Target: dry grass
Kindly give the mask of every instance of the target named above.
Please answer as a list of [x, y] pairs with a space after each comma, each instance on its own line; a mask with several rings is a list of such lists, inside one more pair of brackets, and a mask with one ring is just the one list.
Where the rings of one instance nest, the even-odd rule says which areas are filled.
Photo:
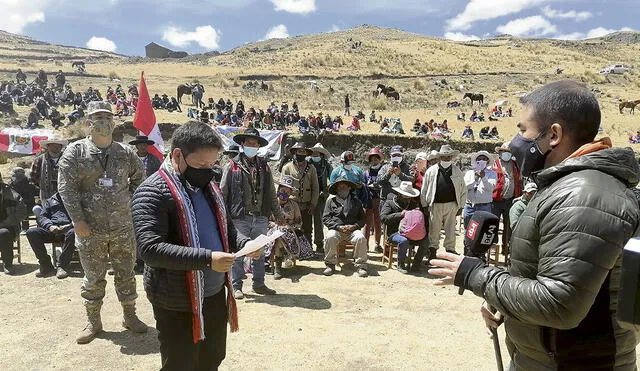
[[[105, 90], [107, 85], [115, 85], [108, 78], [118, 77], [123, 85], [137, 84], [141, 71], [145, 71], [150, 93], [167, 93], [174, 96], [177, 84], [198, 80], [206, 87], [205, 98], [243, 100], [247, 107], [265, 108], [270, 102], [297, 101], [304, 114], [321, 112], [336, 115], [342, 113], [344, 94], [350, 93], [352, 113], [362, 109], [367, 115], [374, 108], [378, 115], [402, 118], [407, 128], [416, 118], [441, 120], [447, 119], [456, 132], [460, 132], [463, 126], [454, 120], [459, 110], [446, 109], [446, 101], [461, 100], [465, 91], [484, 93], [489, 107], [482, 108], [486, 115], [492, 102], [507, 99], [518, 112], [518, 95], [557, 79], [568, 78], [583, 82], [603, 92], [598, 95], [602, 105], [605, 131], [619, 145], [625, 145], [628, 132], [636, 132], [638, 124], [631, 115], [619, 115], [614, 99], [640, 99], [640, 79], [637, 71], [621, 76], [604, 76], [597, 73], [604, 65], [618, 62], [640, 66], [640, 45], [603, 42], [561, 42], [549, 40], [526, 40], [506, 38], [472, 43], [456, 43], [390, 29], [360, 27], [353, 30], [252, 43], [219, 56], [191, 56], [184, 60], [153, 61], [142, 58], [130, 59], [114, 57], [107, 53], [43, 45], [34, 45], [19, 37], [0, 37], [0, 57], [23, 53], [44, 56], [73, 56], [64, 62], [63, 71], [72, 72], [70, 62], [78, 57], [92, 57], [87, 64], [88, 72], [105, 78], [69, 77], [68, 81], [77, 89], [85, 90], [89, 85]], [[378, 83], [394, 86], [402, 95], [399, 102], [382, 98], [374, 99], [371, 94]], [[32, 72], [42, 68], [52, 73], [60, 68], [45, 59], [20, 62], [30, 64], [26, 71]], [[269, 92], [244, 90], [240, 87], [249, 80], [266, 81], [271, 87]], [[159, 111], [155, 113], [159, 122], [183, 122], [187, 115]], [[505, 119], [496, 124], [505, 138], [515, 134], [514, 121]], [[15, 59], [0, 58], [0, 70], [16, 70], [19, 65]], [[311, 92], [306, 76], [318, 82], [322, 92]], [[352, 49], [347, 38], [362, 42], [362, 48]], [[377, 132], [377, 126], [366, 124], [363, 133]], [[470, 114], [472, 109], [467, 101], [461, 110]], [[391, 75], [395, 78], [371, 78], [375, 74]], [[564, 68], [564, 75], [554, 75], [556, 67]], [[336, 90], [333, 95], [328, 93], [329, 84]], [[14, 73], [5, 73], [4, 78], [12, 79]], [[189, 107], [187, 98], [182, 110]]]

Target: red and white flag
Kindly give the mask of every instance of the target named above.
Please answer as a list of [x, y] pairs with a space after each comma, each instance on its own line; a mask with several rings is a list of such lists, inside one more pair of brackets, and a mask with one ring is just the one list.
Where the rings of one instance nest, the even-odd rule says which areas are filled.
[[144, 77], [144, 72], [142, 72], [138, 89], [139, 95], [138, 103], [134, 118], [133, 125], [142, 133], [155, 142], [154, 147], [149, 147], [148, 151], [162, 161], [164, 160], [164, 143], [156, 119], [149, 94]]
[[0, 131], [0, 152], [10, 152], [28, 155], [37, 154], [41, 151], [40, 141], [47, 139], [54, 134], [50, 130], [38, 129], [34, 130], [14, 128], [7, 128]]

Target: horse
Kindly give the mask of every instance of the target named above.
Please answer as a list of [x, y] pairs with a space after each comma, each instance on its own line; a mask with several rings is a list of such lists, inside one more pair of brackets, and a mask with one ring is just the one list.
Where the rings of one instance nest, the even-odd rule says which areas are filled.
[[394, 90], [395, 91], [389, 91], [385, 94], [387, 98], [392, 98], [397, 101], [398, 100], [400, 100], [400, 96], [398, 92]]
[[474, 101], [478, 101], [480, 106], [481, 105], [484, 104], [484, 95], [482, 94], [466, 93], [463, 98], [463, 100], [467, 98], [468, 98], [471, 100], [472, 106]]
[[177, 97], [178, 103], [182, 103], [181, 99], [183, 95], [192, 95], [192, 92], [193, 88], [191, 85], [187, 84], [180, 84], [177, 88]]
[[269, 86], [265, 83], [264, 82], [263, 80], [261, 83], [261, 88], [263, 91], [267, 91], [269, 90]]
[[447, 102], [447, 108], [455, 108], [460, 106], [460, 103], [456, 101], [451, 101], [453, 102]]
[[633, 114], [634, 114], [635, 108], [636, 106], [640, 105], [640, 100], [637, 100], [633, 101], [629, 101], [620, 103], [619, 106], [620, 113], [623, 114], [623, 109], [626, 108], [630, 108], [630, 113]]

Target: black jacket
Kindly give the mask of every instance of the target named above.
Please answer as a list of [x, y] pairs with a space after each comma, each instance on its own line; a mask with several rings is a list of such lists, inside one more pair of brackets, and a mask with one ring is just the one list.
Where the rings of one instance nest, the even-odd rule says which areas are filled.
[[[377, 176], [376, 183], [381, 189], [380, 194], [381, 200], [386, 200], [388, 195], [392, 193], [392, 188], [398, 185], [392, 185], [390, 180], [393, 175], [391, 171], [393, 168], [393, 164], [387, 163], [380, 168]], [[409, 164], [404, 161], [402, 161], [398, 166], [401, 172], [397, 177], [399, 180], [397, 181], [413, 181], [413, 177], [411, 175], [411, 169]]]
[[[132, 201], [132, 213], [138, 251], [145, 263], [144, 280], [144, 287], [148, 298], [152, 305], [165, 309], [184, 312], [190, 312], [190, 302], [186, 282], [186, 271], [211, 269], [211, 250], [181, 246], [182, 234], [178, 219], [176, 204], [171, 194], [169, 187], [158, 171], [145, 180], [135, 192]], [[229, 247], [232, 253], [242, 248], [249, 239], [237, 232], [227, 211], [227, 225]], [[213, 200], [208, 199], [213, 205]]]
[[366, 221], [365, 214], [361, 201], [356, 197], [350, 194], [348, 198], [348, 209], [345, 217], [343, 213], [343, 205], [336, 200], [336, 196], [330, 196], [326, 203], [322, 220], [325, 226], [330, 230], [337, 230], [338, 226], [356, 225], [360, 228], [364, 227]]
[[37, 218], [37, 222], [40, 227], [48, 231], [51, 226], [63, 226], [73, 224], [60, 197], [59, 193], [56, 193], [44, 202], [42, 213]]
[[459, 268], [455, 280], [457, 285], [471, 290], [505, 315], [506, 342], [516, 370], [636, 370], [636, 347], [640, 339], [640, 332], [623, 328], [616, 318], [617, 297], [620, 283], [621, 253], [628, 240], [636, 234], [640, 221], [639, 205], [632, 190], [638, 183], [640, 170], [632, 149], [610, 148], [567, 160], [534, 176], [539, 189], [518, 221], [511, 238], [511, 264], [507, 271], [487, 266], [472, 258], [465, 258]]
[[400, 203], [409, 202], [401, 206], [397, 200], [398, 196], [392, 193], [387, 198], [387, 199], [383, 205], [380, 216], [382, 224], [386, 225], [387, 231], [387, 236], [391, 236], [393, 234], [398, 232], [400, 223], [403, 218], [402, 211], [405, 210], [411, 210], [420, 208], [420, 203], [416, 198], [412, 199], [399, 199]]

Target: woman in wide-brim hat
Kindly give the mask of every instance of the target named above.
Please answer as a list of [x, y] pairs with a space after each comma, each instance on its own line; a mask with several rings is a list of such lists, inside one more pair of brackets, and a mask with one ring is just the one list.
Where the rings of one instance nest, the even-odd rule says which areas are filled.
[[297, 232], [302, 226], [302, 218], [300, 209], [296, 201], [292, 200], [290, 197], [292, 193], [297, 192], [297, 188], [294, 187], [295, 181], [294, 177], [287, 175], [283, 175], [280, 181], [276, 182], [278, 201], [280, 207], [284, 215], [284, 223], [278, 226], [272, 216], [269, 230], [267, 234], [270, 235], [277, 231], [283, 232], [283, 235], [265, 247], [265, 255], [274, 257], [275, 264], [274, 269], [274, 279], [278, 280], [282, 278], [284, 274], [283, 269], [283, 261], [285, 268], [291, 266], [295, 260], [303, 260], [313, 258], [314, 254], [309, 241], [301, 232], [299, 237]]
[[331, 153], [320, 143], [316, 143], [313, 147], [309, 148], [312, 152], [316, 152], [321, 154], [324, 155], [325, 158], [328, 159], [332, 157]]
[[347, 184], [352, 190], [357, 187], [356, 183], [354, 183], [345, 178], [338, 178], [334, 183], [329, 186], [329, 193], [336, 196], [337, 186], [340, 184]]
[[261, 137], [259, 131], [253, 128], [248, 128], [244, 133], [238, 134], [233, 137], [233, 141], [241, 146], [248, 139], [254, 139], [258, 140], [260, 148], [261, 147], [267, 146], [269, 142], [265, 138]]

